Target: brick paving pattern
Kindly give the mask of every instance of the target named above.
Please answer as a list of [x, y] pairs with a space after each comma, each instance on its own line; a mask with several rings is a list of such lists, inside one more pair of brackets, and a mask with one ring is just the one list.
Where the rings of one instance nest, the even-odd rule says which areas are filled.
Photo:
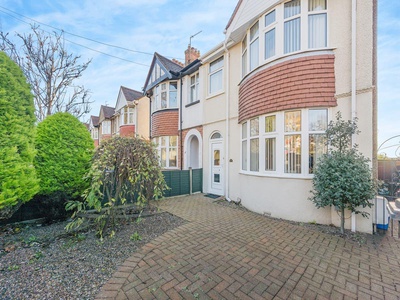
[[214, 204], [213, 200], [198, 194], [193, 196], [171, 198], [159, 203], [160, 208], [189, 221], [187, 224], [166, 233], [147, 244], [129, 258], [124, 263], [102, 289], [95, 299], [345, 299], [400, 299], [400, 240], [388, 236], [374, 236], [361, 246], [357, 243], [285, 222], [265, 217], [254, 213]]

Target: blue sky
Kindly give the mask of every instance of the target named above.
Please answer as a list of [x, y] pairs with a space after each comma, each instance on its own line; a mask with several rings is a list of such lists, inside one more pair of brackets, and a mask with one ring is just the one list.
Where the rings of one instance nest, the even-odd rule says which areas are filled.
[[[92, 58], [92, 62], [79, 83], [91, 90], [92, 109], [91, 114], [97, 115], [101, 104], [114, 105], [121, 85], [138, 90], [142, 89], [154, 51], [156, 51], [165, 56], [182, 60], [191, 35], [203, 31], [192, 40], [192, 45], [204, 53], [223, 40], [223, 31], [236, 5], [237, 0], [202, 0], [199, 6], [199, 1], [189, 0], [178, 1], [162, 0], [83, 0], [79, 1], [67, 0], [0, 0], [0, 30], [11, 33], [28, 33], [31, 26], [6, 14], [4, 8], [17, 12], [22, 15], [63, 30], [95, 40], [146, 53], [146, 54], [121, 50], [66, 34], [65, 39], [81, 45], [66, 42], [69, 51], [82, 56], [82, 62]], [[400, 124], [398, 124], [400, 109], [400, 83], [400, 1], [384, 1], [380, 0], [378, 10], [378, 128], [379, 144], [389, 138], [400, 134]], [[391, 140], [382, 146], [383, 151], [392, 157], [397, 147], [383, 149], [387, 146], [400, 144], [400, 137]], [[133, 62], [116, 59], [88, 49], [90, 48]], [[50, 31], [54, 30], [41, 24], [41, 28]], [[29, 23], [33, 22], [20, 16], [15, 16]]]

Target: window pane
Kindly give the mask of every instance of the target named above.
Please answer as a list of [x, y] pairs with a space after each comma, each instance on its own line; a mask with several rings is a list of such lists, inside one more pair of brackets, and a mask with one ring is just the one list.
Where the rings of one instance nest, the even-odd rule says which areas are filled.
[[274, 115], [272, 116], [267, 116], [265, 119], [265, 132], [275, 132], [276, 130], [276, 116]]
[[215, 61], [211, 63], [210, 64], [210, 73], [215, 71], [222, 67], [223, 67], [223, 57], [220, 58]]
[[327, 15], [325, 14], [315, 14], [309, 16], [309, 27], [308, 31], [309, 39], [309, 48], [319, 48], [326, 47], [327, 45]]
[[214, 133], [211, 137], [211, 139], [217, 139], [222, 138], [221, 134], [218, 132]]
[[268, 171], [275, 171], [275, 159], [276, 143], [276, 139], [274, 138], [268, 138], [266, 139], [265, 140], [265, 170]]
[[169, 167], [176, 167], [177, 165], [177, 153], [176, 149], [169, 149]]
[[247, 170], [247, 141], [245, 140], [246, 141], [242, 141], [242, 170]]
[[296, 132], [301, 130], [301, 111], [294, 111], [290, 112], [285, 112], [285, 132]]
[[161, 150], [161, 167], [166, 167], [166, 150], [167, 149], [163, 148]]
[[319, 158], [324, 154], [327, 153], [327, 144], [326, 135], [324, 134], [311, 134], [309, 137], [309, 174], [313, 174], [315, 164], [317, 163]]
[[265, 16], [265, 25], [266, 27], [270, 25], [275, 22], [276, 19], [275, 10], [272, 11]]
[[257, 118], [250, 120], [250, 135], [251, 137], [255, 136], [258, 136], [259, 132], [259, 119]]
[[245, 76], [247, 72], [247, 50], [243, 53], [242, 58], [242, 76]]
[[172, 147], [176, 147], [177, 145], [177, 136], [170, 136], [169, 139], [169, 146]]
[[250, 41], [252, 41], [258, 37], [259, 29], [259, 24], [258, 22], [256, 23], [251, 27], [250, 32]]
[[309, 130], [312, 131], [325, 131], [327, 128], [327, 122], [328, 124], [327, 117], [327, 111], [328, 110], [325, 109], [321, 110], [309, 110]]
[[291, 20], [284, 23], [284, 53], [289, 53], [300, 50], [300, 18], [296, 18], [296, 19]]
[[169, 108], [173, 108], [177, 107], [177, 83], [170, 83], [169, 86]]
[[164, 147], [166, 146], [166, 137], [160, 137], [160, 145]]
[[250, 71], [254, 70], [259, 64], [259, 40], [258, 38], [252, 42], [250, 46]]
[[300, 4], [301, 1], [299, 0], [294, 0], [284, 4], [284, 17], [285, 19], [296, 15], [299, 14], [300, 14], [301, 9]]
[[213, 165], [216, 166], [220, 166], [220, 150], [214, 150], [213, 159], [214, 157], [213, 161]]
[[301, 172], [301, 135], [287, 135], [289, 136], [285, 136], [285, 173], [295, 173], [300, 174]]
[[217, 92], [221, 90], [222, 90], [222, 70], [219, 71], [215, 73], [210, 76], [210, 94], [216, 93]]
[[259, 142], [258, 138], [256, 139], [251, 139], [250, 142], [250, 171], [259, 171]]
[[167, 91], [166, 93], [165, 91], [161, 93], [161, 108], [167, 108]]
[[247, 122], [246, 122], [242, 124], [242, 139], [248, 138], [247, 137]]
[[267, 59], [274, 56], [275, 54], [275, 28], [265, 33], [265, 59]]
[[315, 11], [326, 10], [327, 8], [326, 4], [326, 0], [309, 0], [309, 11]]

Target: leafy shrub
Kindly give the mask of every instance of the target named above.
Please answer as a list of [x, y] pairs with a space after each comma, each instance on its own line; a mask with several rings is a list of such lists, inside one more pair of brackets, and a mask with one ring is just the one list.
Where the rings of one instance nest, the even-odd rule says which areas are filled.
[[22, 72], [15, 63], [10, 60], [5, 53], [0, 52], [0, 219], [8, 219], [19, 208], [21, 204], [31, 200], [34, 195], [38, 192], [39, 188], [35, 170], [33, 166], [33, 161], [35, 153], [34, 145], [35, 122], [33, 96], [30, 92], [30, 88]]
[[371, 170], [368, 164], [369, 160], [359, 153], [356, 146], [351, 147], [351, 143], [352, 135], [358, 133], [356, 121], [343, 121], [339, 112], [336, 118], [336, 122], [331, 121], [326, 132], [327, 136], [328, 145], [331, 146], [330, 151], [322, 156], [318, 162], [314, 174], [312, 195], [310, 198], [318, 208], [334, 205], [340, 212], [341, 224], [341, 232], [344, 233], [345, 215], [345, 209], [349, 210], [354, 213], [360, 214], [364, 217], [368, 217], [368, 213], [359, 209], [372, 206], [371, 199], [376, 195], [376, 182], [373, 177]]
[[93, 153], [94, 145], [89, 132], [85, 126], [75, 117], [68, 113], [62, 113], [60, 112], [48, 117], [38, 125], [36, 142], [37, 154], [34, 162], [40, 182], [40, 190], [37, 197], [42, 209], [47, 210], [50, 216], [56, 218], [65, 215], [65, 203], [71, 199], [79, 199], [84, 191], [89, 186], [88, 182], [84, 180], [84, 176], [90, 168], [90, 164]]
[[117, 206], [129, 204], [134, 204], [138, 207], [142, 207], [149, 202], [148, 200], [160, 198], [167, 187], [159, 165], [157, 154], [154, 145], [144, 139], [127, 137], [116, 137], [105, 141], [98, 147], [93, 159], [92, 166], [88, 174], [91, 184], [85, 195], [85, 202], [72, 201], [67, 204], [67, 210], [76, 210], [72, 217], [76, 220], [68, 225], [66, 230], [71, 230], [78, 227], [84, 222], [85, 218], [81, 213], [88, 209], [93, 209], [101, 214], [96, 220], [98, 227], [98, 233], [102, 238], [104, 230], [110, 225], [113, 225]]

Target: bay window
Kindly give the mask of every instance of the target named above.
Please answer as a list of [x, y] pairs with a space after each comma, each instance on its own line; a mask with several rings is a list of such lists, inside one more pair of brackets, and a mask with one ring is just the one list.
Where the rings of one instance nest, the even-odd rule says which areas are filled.
[[326, 14], [327, 5], [326, 0], [309, 0], [309, 4], [308, 9], [309, 13], [308, 20], [308, 46], [310, 49], [315, 48], [321, 48], [327, 46], [327, 12]]
[[103, 121], [101, 125], [102, 129], [102, 134], [111, 134], [111, 122], [110, 120], [107, 120]]
[[154, 92], [153, 111], [156, 111], [161, 109], [176, 108], [178, 107], [177, 98], [177, 82], [165, 82], [158, 85], [154, 88]]
[[224, 61], [223, 57], [220, 57], [220, 58], [210, 63], [209, 70], [209, 94], [214, 94], [220, 91], [222, 91], [223, 87], [223, 67]]
[[265, 34], [265, 59], [275, 56], [275, 31], [276, 31], [275, 27], [276, 15], [275, 10], [273, 10], [265, 16], [265, 26], [267, 30]]
[[301, 45], [300, 41], [301, 35], [300, 21], [301, 5], [301, 0], [293, 0], [284, 4], [284, 20], [285, 18], [284, 26], [284, 54], [289, 53], [299, 51]]
[[247, 73], [247, 36], [246, 34], [242, 42], [242, 77], [244, 77]]
[[242, 123], [241, 144], [241, 169], [244, 173], [283, 176], [299, 176], [303, 175], [308, 176], [313, 173], [317, 160], [327, 151], [326, 138], [325, 132], [327, 128], [328, 120], [328, 110], [324, 108], [314, 109], [300, 109], [291, 111], [279, 112], [269, 115], [257, 117]]

